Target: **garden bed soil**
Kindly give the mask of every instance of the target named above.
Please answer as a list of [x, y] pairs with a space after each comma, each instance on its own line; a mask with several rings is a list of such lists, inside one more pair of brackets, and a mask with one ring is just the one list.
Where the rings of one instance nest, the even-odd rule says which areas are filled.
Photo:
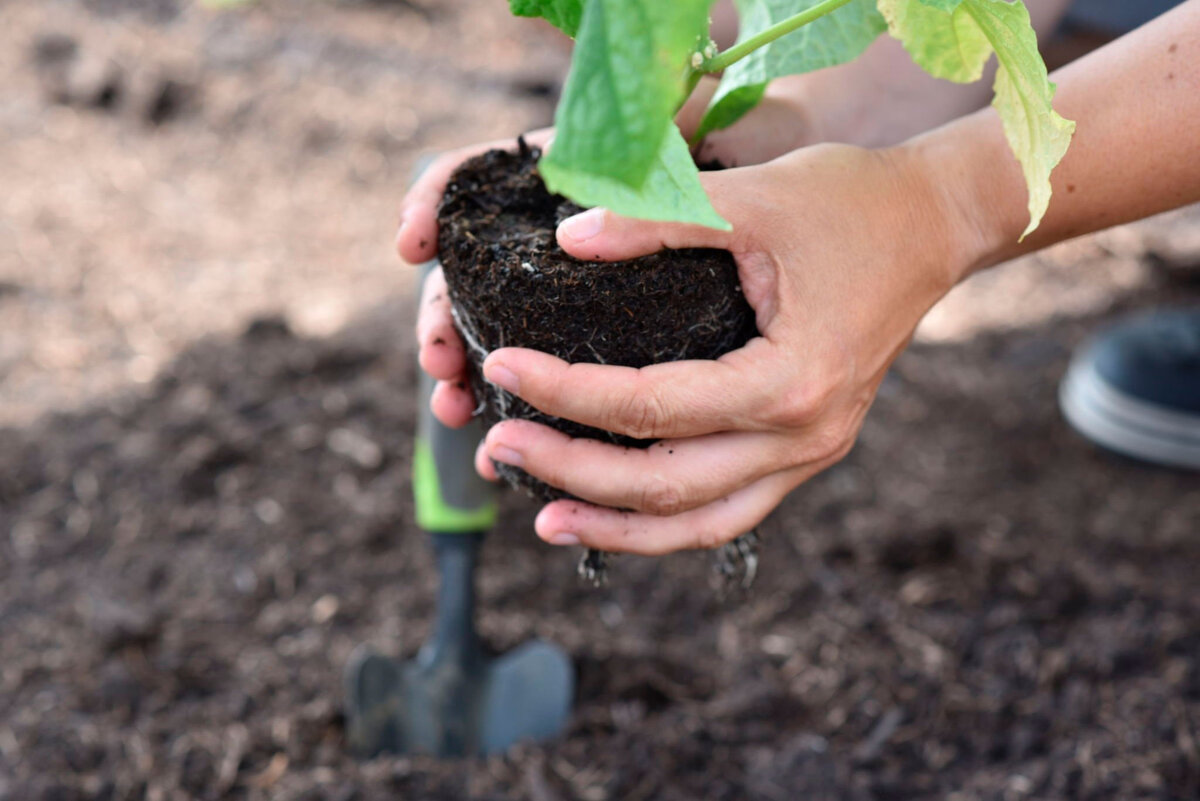
[[203, 341], [175, 360], [147, 390], [0, 433], [0, 723], [0, 797], [18, 799], [189, 797], [344, 799], [679, 799], [1191, 799], [1200, 791], [1200, 593], [1200, 501], [1195, 476], [1143, 466], [1099, 452], [1071, 432], [1057, 413], [1054, 389], [1071, 350], [1100, 320], [1066, 322], [944, 346], [917, 346], [900, 358], [850, 457], [794, 494], [765, 526], [758, 584], [745, 598], [722, 601], [703, 555], [622, 560], [608, 587], [596, 591], [573, 577], [571, 551], [544, 546], [531, 532], [534, 506], [510, 493], [481, 565], [481, 630], [500, 649], [539, 635], [563, 644], [580, 670], [579, 700], [563, 739], [483, 761], [385, 757], [359, 764], [345, 753], [339, 674], [354, 644], [367, 641], [390, 656], [411, 657], [429, 628], [435, 584], [426, 538], [413, 526], [409, 479], [414, 411], [410, 313], [390, 309], [328, 341], [296, 337], [281, 322], [261, 321], [238, 338]]

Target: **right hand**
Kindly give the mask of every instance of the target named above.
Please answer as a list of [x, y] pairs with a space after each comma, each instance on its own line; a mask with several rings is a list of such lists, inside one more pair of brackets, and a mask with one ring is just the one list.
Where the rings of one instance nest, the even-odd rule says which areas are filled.
[[[579, 499], [554, 501], [539, 513], [534, 528], [548, 543], [653, 555], [687, 548], [716, 547], [753, 528], [795, 487], [843, 457], [850, 449], [888, 367], [906, 345], [921, 317], [986, 250], [989, 239], [980, 236], [978, 209], [957, 165], [918, 147], [878, 150], [827, 144], [798, 150], [765, 164], [702, 174], [701, 180], [731, 230], [629, 219], [597, 207], [559, 223], [556, 241], [569, 254], [591, 262], [621, 261], [672, 248], [721, 248], [733, 254], [747, 303], [754, 309], [759, 336], [715, 360], [679, 361], [640, 368], [567, 362], [543, 352], [513, 347], [494, 349], [482, 366], [485, 377], [545, 414], [627, 436], [658, 441], [654, 448], [632, 449], [592, 439], [575, 439], [532, 420], [503, 420], [491, 428], [485, 440], [487, 454]], [[998, 119], [990, 118], [989, 130], [1002, 135]]]
[[[441, 267], [431, 272], [423, 287], [417, 325], [420, 366], [437, 382], [430, 404], [435, 417], [453, 429], [468, 424], [477, 405], [466, 379], [466, 352], [451, 319], [449, 293]], [[730, 167], [762, 163], [803, 146], [814, 143], [818, 138], [802, 104], [784, 91], [769, 94], [757, 107], [732, 127], [708, 135], [696, 155], [700, 162], [716, 160]], [[507, 139], [467, 147], [442, 154], [419, 176], [402, 200], [396, 246], [401, 259], [417, 265], [437, 256], [437, 210], [449, 178], [464, 160], [492, 149], [512, 149], [515, 141]], [[717, 85], [713, 78], [703, 79], [676, 119], [685, 136], [695, 129]], [[528, 133], [524, 138], [532, 145], [546, 148], [553, 137], [552, 127]], [[475, 463], [485, 478], [495, 479], [491, 462], [480, 453]]]

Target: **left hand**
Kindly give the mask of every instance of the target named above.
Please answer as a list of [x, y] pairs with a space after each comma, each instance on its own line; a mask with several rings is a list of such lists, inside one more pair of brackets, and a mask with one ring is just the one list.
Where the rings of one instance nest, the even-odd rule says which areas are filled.
[[[716, 547], [753, 528], [795, 487], [849, 452], [886, 371], [908, 342], [918, 321], [970, 265], [977, 227], [961, 217], [945, 175], [934, 175], [915, 150], [870, 151], [838, 144], [805, 148], [766, 164], [701, 175], [707, 192], [734, 231], [632, 220], [595, 208], [563, 222], [556, 233], [561, 247], [581, 259], [623, 260], [670, 248], [707, 247], [728, 249], [735, 256], [746, 297], [756, 312], [760, 337], [715, 361], [674, 362], [637, 369], [565, 362], [542, 352], [513, 348], [495, 350], [484, 363], [485, 378], [510, 390], [543, 412], [633, 437], [662, 439], [647, 450], [624, 448], [589, 439], [575, 439], [531, 421], [505, 420], [490, 430], [480, 454], [515, 466], [588, 502], [558, 500], [546, 506], [535, 520], [538, 535], [553, 544], [581, 544], [607, 551], [660, 554], [682, 549]], [[478, 459], [481, 473], [494, 474], [486, 458]]]

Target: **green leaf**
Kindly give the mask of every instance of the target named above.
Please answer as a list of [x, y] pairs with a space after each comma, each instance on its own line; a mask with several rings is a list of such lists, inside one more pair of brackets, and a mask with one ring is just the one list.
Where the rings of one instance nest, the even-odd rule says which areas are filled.
[[936, 8], [946, 12], [953, 12], [964, 0], [919, 0], [922, 4]]
[[1056, 86], [1049, 81], [1047, 70], [1037, 48], [1037, 40], [1026, 8], [1020, 0], [959, 0], [958, 4], [943, 0], [877, 0], [893, 36], [901, 41], [917, 64], [935, 76], [959, 82], [977, 81], [993, 51], [998, 60], [993, 106], [1000, 115], [1007, 140], [1023, 171], [1029, 195], [1028, 204], [1030, 221], [1021, 239], [1037, 228], [1048, 207], [1051, 195], [1050, 173], [1066, 153], [1076, 125], [1060, 116], [1051, 107]]
[[584, 173], [615, 179], [637, 189], [646, 180], [672, 122], [674, 112], [683, 99], [685, 70], [701, 36], [706, 33], [709, 0], [588, 0], [577, 35], [572, 67], [556, 115], [556, 143], [544, 161], [564, 173]]
[[940, 10], [927, 0], [878, 0], [878, 8], [887, 21], [890, 34], [901, 42], [916, 63], [933, 76], [961, 83], [975, 82], [982, 77], [983, 69], [993, 53], [992, 45], [972, 17], [960, 3], [956, 10]]
[[[845, 6], [753, 52], [726, 70], [698, 130], [698, 136], [730, 125], [752, 108], [762, 96], [762, 91], [748, 92], [747, 88], [765, 84], [776, 77], [813, 71], [854, 60], [887, 27], [873, 0], [853, 0]], [[821, 0], [735, 0], [740, 18], [739, 43], [782, 21], [818, 4]]]
[[728, 127], [754, 108], [761, 100], [765, 93], [767, 82], [737, 87], [730, 90], [722, 97], [714, 101], [707, 110], [692, 138], [697, 143], [712, 131]]
[[529, 17], [539, 17], [545, 19], [571, 37], [575, 37], [580, 24], [583, 11], [583, 0], [509, 0], [511, 12], [516, 16]]
[[1067, 151], [1075, 130], [1075, 123], [1060, 116], [1051, 108], [1056, 86], [1049, 81], [1047, 69], [1037, 49], [1037, 41], [1026, 6], [1019, 1], [1011, 3], [1000, 0], [964, 0], [963, 4], [995, 49], [999, 61], [993, 106], [1000, 115], [1009, 144], [1022, 167], [1029, 193], [1030, 223], [1022, 235], [1022, 239], [1037, 228], [1048, 207], [1051, 195], [1050, 175]]
[[[539, 163], [539, 170], [548, 189], [566, 196], [583, 206], [602, 206], [622, 215], [639, 219], [697, 224], [728, 231], [732, 227], [714, 211], [699, 179], [699, 174], [686, 143], [676, 127], [672, 125], [663, 138], [649, 174], [641, 187], [634, 188], [616, 179], [599, 174], [574, 171], [562, 167], [545, 158]], [[559, 146], [556, 138], [551, 153]]]

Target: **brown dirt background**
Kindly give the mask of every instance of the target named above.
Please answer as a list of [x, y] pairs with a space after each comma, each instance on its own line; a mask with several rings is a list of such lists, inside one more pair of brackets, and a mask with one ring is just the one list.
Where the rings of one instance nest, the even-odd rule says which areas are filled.
[[222, 13], [178, 0], [6, 0], [0, 7], [0, 799], [332, 798], [529, 799], [1190, 799], [1200, 796], [1200, 489], [1196, 476], [1146, 467], [1096, 451], [1062, 425], [1053, 395], [1072, 348], [1108, 319], [1151, 304], [1199, 302], [1200, 216], [1194, 209], [1080, 240], [978, 277], [937, 307], [886, 383], [857, 448], [845, 462], [795, 493], [764, 529], [765, 569], [748, 599], [721, 599], [713, 590], [705, 555], [617, 562], [610, 587], [596, 592], [573, 578], [574, 554], [543, 548], [530, 533], [531, 507], [512, 497], [484, 554], [481, 628], [501, 648], [540, 634], [562, 643], [581, 666], [579, 709], [566, 739], [487, 760], [351, 759], [343, 754], [338, 675], [352, 646], [365, 641], [398, 656], [414, 652], [431, 617], [430, 555], [410, 519], [408, 466], [413, 422], [412, 275], [390, 252], [395, 209], [417, 155], [546, 124], [566, 56], [551, 32], [511, 19], [500, 0], [409, 0], [368, 3], [280, 0]]

